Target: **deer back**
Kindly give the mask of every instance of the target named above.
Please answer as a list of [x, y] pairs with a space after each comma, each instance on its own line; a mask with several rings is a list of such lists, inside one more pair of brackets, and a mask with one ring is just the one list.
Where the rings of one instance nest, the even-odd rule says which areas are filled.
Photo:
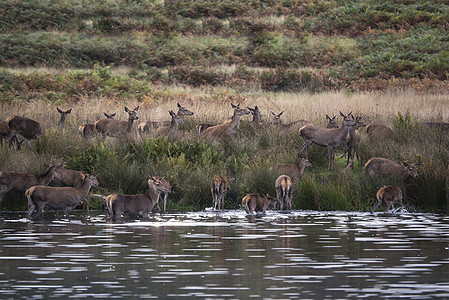
[[10, 131], [16, 134], [18, 133], [28, 139], [37, 139], [41, 135], [42, 131], [40, 123], [36, 121], [26, 117], [12, 116], [6, 119], [7, 126], [9, 127]]
[[394, 135], [393, 131], [388, 127], [384, 125], [378, 124], [370, 124], [366, 127], [367, 133], [368, 135], [371, 140], [377, 139], [388, 138], [395, 136]]
[[365, 164], [364, 168], [368, 175], [373, 176], [381, 176], [392, 177], [398, 179], [406, 180], [410, 178], [418, 179], [418, 173], [417, 173], [420, 163], [415, 164], [411, 164], [403, 163], [406, 165], [402, 166], [398, 163], [388, 159], [384, 158], [377, 157], [373, 157]]

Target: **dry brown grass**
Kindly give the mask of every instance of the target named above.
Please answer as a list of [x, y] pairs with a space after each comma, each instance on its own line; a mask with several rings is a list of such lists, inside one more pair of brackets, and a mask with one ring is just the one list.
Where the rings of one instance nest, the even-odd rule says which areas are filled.
[[[67, 127], [76, 128], [83, 123], [92, 122], [104, 117], [102, 112], [111, 113], [117, 113], [116, 119], [127, 120], [127, 114], [124, 110], [125, 106], [133, 108], [139, 105], [139, 121], [155, 121], [170, 120], [169, 110], [176, 111], [178, 102], [196, 114], [188, 119], [197, 123], [206, 122], [218, 123], [223, 121], [233, 114], [229, 103], [239, 103], [243, 106], [259, 106], [264, 116], [264, 120], [271, 120], [271, 111], [278, 113], [284, 110], [283, 121], [287, 122], [299, 119], [307, 119], [317, 124], [325, 124], [325, 114], [338, 115], [340, 111], [347, 113], [352, 111], [354, 115], [363, 116], [366, 124], [373, 122], [391, 125], [398, 112], [404, 115], [408, 112], [416, 119], [423, 121], [449, 121], [449, 95], [441, 94], [436, 95], [424, 94], [403, 91], [380, 93], [364, 93], [350, 94], [343, 92], [334, 92], [315, 94], [285, 93], [268, 93], [256, 91], [250, 94], [236, 94], [226, 89], [197, 89], [178, 87], [160, 87], [154, 96], [147, 97], [143, 101], [100, 98], [85, 98], [76, 103], [68, 103], [61, 105], [41, 101], [4, 103], [0, 103], [0, 119], [5, 119], [11, 115], [24, 115], [41, 122], [44, 128], [48, 129], [56, 127], [59, 119], [56, 106], [64, 110], [72, 107], [72, 112], [67, 119]], [[243, 119], [251, 119], [250, 116]]]

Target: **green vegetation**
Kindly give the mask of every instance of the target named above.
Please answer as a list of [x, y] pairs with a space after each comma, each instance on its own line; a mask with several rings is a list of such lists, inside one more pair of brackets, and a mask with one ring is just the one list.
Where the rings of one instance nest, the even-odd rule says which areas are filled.
[[[447, 174], [449, 139], [445, 133], [421, 126], [421, 120], [445, 120], [447, 108], [444, 100], [449, 90], [449, 7], [444, 0], [430, 1], [406, 0], [393, 1], [257, 0], [246, 1], [124, 0], [107, 1], [79, 0], [50, 1], [24, 0], [4, 0], [0, 5], [0, 120], [14, 114], [29, 116], [41, 122], [45, 130], [39, 141], [33, 141], [33, 147], [17, 152], [5, 146], [0, 146], [0, 170], [42, 173], [50, 161], [63, 162], [66, 167], [95, 174], [101, 183], [95, 192], [104, 195], [117, 192], [132, 194], [146, 192], [148, 175], [164, 176], [174, 184], [168, 205], [169, 209], [201, 209], [212, 205], [209, 185], [212, 177], [219, 174], [238, 179], [231, 187], [237, 198], [226, 202], [226, 207], [237, 208], [242, 197], [248, 192], [275, 194], [274, 185], [276, 175], [268, 170], [275, 163], [298, 163], [297, 150], [302, 143], [296, 131], [281, 132], [265, 123], [259, 128], [242, 121], [237, 139], [227, 144], [208, 143], [197, 136], [194, 125], [206, 122], [221, 122], [229, 116], [229, 102], [261, 107], [266, 121], [270, 111], [286, 111], [285, 122], [309, 118], [313, 123], [322, 124], [326, 115], [352, 111], [372, 123], [383, 123], [392, 127], [396, 135], [392, 140], [369, 142], [362, 128], [361, 163], [355, 163], [354, 171], [343, 171], [346, 160], [338, 157], [334, 171], [327, 171], [327, 150], [316, 146], [311, 148], [310, 159], [313, 165], [296, 184], [293, 205], [294, 209], [345, 210], [368, 211], [374, 202], [374, 195], [382, 182], [366, 178], [361, 167], [372, 156], [386, 157], [396, 161], [423, 162], [419, 180], [407, 187], [410, 210], [449, 211]], [[118, 112], [118, 119], [123, 106], [140, 106], [139, 115], [142, 121], [166, 119], [168, 109], [173, 109], [178, 101], [196, 113], [182, 124], [182, 134], [169, 138], [133, 135], [120, 140], [97, 138], [83, 140], [77, 131], [80, 124], [97, 120], [106, 112]], [[23, 210], [27, 207], [22, 195], [8, 193], [1, 205], [2, 209]], [[74, 108], [64, 131], [56, 130], [55, 106]], [[101, 208], [102, 200], [94, 198], [92, 207]]]
[[[179, 83], [197, 86], [206, 84], [239, 86], [243, 89], [261, 87], [266, 90], [307, 91], [314, 92], [344, 88], [359, 91], [382, 89], [386, 86], [414, 88], [418, 90], [447, 91], [449, 60], [449, 8], [444, 1], [357, 1], [218, 1], [131, 1], [39, 1], [35, 0], [21, 1], [7, 0], [0, 4], [0, 62], [3, 67], [21, 67], [92, 68], [97, 64], [131, 67], [130, 77], [144, 74], [146, 79], [163, 83]], [[235, 71], [223, 73], [219, 68], [224, 65], [238, 66]], [[307, 84], [292, 85], [289, 81], [298, 79]], [[288, 78], [280, 78], [273, 73], [289, 73]]]

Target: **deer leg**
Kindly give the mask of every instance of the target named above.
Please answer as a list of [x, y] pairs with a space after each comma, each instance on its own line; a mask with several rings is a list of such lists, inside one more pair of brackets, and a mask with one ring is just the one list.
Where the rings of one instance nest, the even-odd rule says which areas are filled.
[[168, 193], [164, 193], [163, 206], [163, 211], [165, 214], [166, 210], [166, 207], [168, 195]]
[[377, 199], [377, 202], [375, 206], [371, 209], [370, 213], [372, 213], [379, 207], [382, 202], [382, 201], [381, 199]]
[[333, 147], [328, 147], [329, 160], [328, 167], [329, 172], [332, 169], [333, 165], [334, 158], [335, 154], [335, 151]]

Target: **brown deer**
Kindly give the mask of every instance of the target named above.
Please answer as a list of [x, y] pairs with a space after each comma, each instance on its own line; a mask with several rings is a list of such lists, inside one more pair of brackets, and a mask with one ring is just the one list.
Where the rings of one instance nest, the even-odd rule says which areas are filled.
[[275, 114], [275, 113], [271, 111], [272, 117], [271, 124], [275, 125], [284, 130], [289, 130], [293, 128], [299, 128], [309, 124], [311, 124], [311, 122], [307, 120], [299, 120], [291, 122], [286, 124], [282, 122], [281, 117], [281, 116], [284, 112], [283, 110], [280, 114]]
[[384, 125], [378, 124], [369, 124], [366, 128], [367, 134], [370, 140], [378, 140], [380, 141], [385, 138], [392, 138], [394, 135], [393, 131], [388, 127]]
[[403, 202], [402, 204], [403, 197], [401, 189], [396, 186], [391, 185], [387, 186], [384, 186], [379, 189], [376, 194], [377, 201], [376, 205], [372, 208], [370, 212], [372, 213], [383, 203], [385, 203], [386, 207], [384, 213], [385, 211], [385, 213], [391, 209], [394, 209], [394, 203], [399, 202], [402, 208], [403, 206]]
[[[93, 137], [94, 136], [98, 133], [95, 128], [95, 124], [93, 123], [88, 123], [84, 124], [79, 127], [79, 131], [82, 137], [87, 138]], [[105, 117], [108, 119], [114, 119], [116, 113], [110, 114], [108, 114], [104, 112]]]
[[183, 118], [182, 117], [177, 115], [171, 110], [170, 109], [169, 113], [172, 118], [171, 123], [169, 126], [165, 126], [161, 127], [156, 130], [156, 134], [160, 136], [163, 135], [169, 135], [173, 134], [177, 132], [179, 127], [179, 124], [183, 122]]
[[253, 116], [252, 122], [254, 123], [252, 124], [259, 124], [263, 122], [262, 118], [262, 114], [258, 106], [257, 105], [253, 108], [247, 107], [247, 108]]
[[349, 115], [345, 116], [341, 111], [340, 114], [343, 118], [343, 126], [340, 128], [324, 128], [316, 125], [310, 124], [300, 128], [299, 131], [300, 136], [304, 139], [304, 143], [299, 149], [301, 154], [305, 149], [306, 153], [306, 157], [308, 157], [309, 148], [312, 144], [316, 144], [328, 148], [329, 158], [328, 170], [331, 170], [333, 166], [336, 148], [345, 140], [351, 127], [355, 127], [356, 123]]
[[211, 184], [211, 191], [214, 210], [220, 209], [223, 210], [224, 208], [224, 204], [226, 193], [230, 188], [230, 184], [234, 182], [236, 178], [232, 178], [228, 180], [225, 176], [215, 176], [212, 181]]
[[0, 145], [2, 145], [4, 140], [8, 139], [10, 135], [10, 130], [8, 126], [6, 121], [4, 120], [0, 120]]
[[125, 106], [125, 112], [127, 112], [129, 117], [128, 116], [128, 121], [119, 120], [106, 118], [99, 120], [95, 122], [95, 127], [96, 131], [104, 136], [117, 137], [121, 137], [126, 135], [131, 132], [132, 127], [134, 121], [139, 119], [137, 112], [140, 106], [137, 106], [134, 110], [130, 110]]
[[60, 115], [59, 127], [61, 130], [64, 129], [66, 121], [66, 119], [67, 115], [71, 113], [72, 109], [66, 110], [68, 111], [63, 111], [59, 108], [57, 106], [57, 110]]
[[76, 207], [78, 203], [86, 198], [89, 191], [92, 186], [98, 186], [98, 180], [92, 175], [88, 175], [84, 180], [82, 185], [76, 188], [72, 187], [63, 187], [41, 186], [34, 186], [28, 189], [25, 193], [25, 195], [28, 201], [28, 209], [27, 216], [31, 217], [34, 211], [37, 211], [38, 216], [40, 217], [45, 206], [55, 210], [64, 210], [65, 216], [68, 217], [70, 212]]
[[293, 193], [295, 189], [293, 185], [292, 179], [288, 176], [286, 175], [281, 175], [276, 179], [275, 183], [275, 187], [277, 196], [276, 198], [280, 205], [280, 210], [282, 211], [284, 206], [284, 202], [285, 202], [286, 208], [287, 210], [291, 211], [292, 207], [292, 203]]
[[349, 132], [344, 142], [343, 143], [343, 152], [344, 152], [341, 158], [345, 157], [347, 153], [348, 158], [347, 163], [347, 168], [353, 168], [353, 164], [354, 156], [356, 156], [358, 162], [360, 165], [360, 156], [358, 151], [358, 147], [360, 143], [361, 139], [361, 136], [358, 130], [358, 128], [367, 126], [361, 121], [362, 117], [356, 117], [355, 122], [356, 120], [356, 124], [355, 126], [350, 128]]
[[153, 178], [149, 178], [152, 180], [152, 184], [154, 188], [150, 188], [148, 193], [146, 194], [127, 195], [123, 194], [112, 194], [106, 197], [106, 203], [111, 217], [114, 221], [121, 218], [122, 215], [135, 216], [139, 216], [147, 219], [149, 214], [158, 200], [159, 193], [167, 193], [168, 189], [165, 187], [161, 181]]
[[26, 117], [16, 116], [12, 116], [6, 119], [6, 123], [10, 131], [8, 136], [7, 141], [11, 146], [13, 142], [17, 137], [17, 133], [21, 135], [26, 139], [29, 146], [31, 148], [30, 139], [38, 139], [42, 133], [42, 129], [40, 123], [36, 121]]
[[240, 123], [240, 117], [251, 113], [245, 109], [238, 108], [240, 104], [236, 105], [231, 104], [232, 108], [234, 109], [234, 113], [231, 121], [218, 125], [212, 126], [208, 128], [202, 133], [205, 138], [225, 140], [234, 138]]
[[254, 212], [261, 212], [265, 215], [266, 209], [270, 206], [276, 206], [277, 201], [279, 200], [269, 195], [250, 193], [252, 194], [247, 194], [242, 200], [242, 205], [245, 210], [248, 214], [254, 214]]
[[304, 172], [306, 167], [311, 167], [312, 165], [309, 160], [305, 157], [301, 155], [299, 155], [300, 161], [298, 165], [292, 164], [286, 164], [282, 163], [280, 164], [276, 164], [270, 168], [270, 171], [275, 172], [279, 174], [286, 174], [292, 178], [294, 180], [295, 180], [301, 177]]
[[157, 176], [150, 176], [150, 178], [148, 181], [149, 188], [155, 190], [153, 191], [157, 191], [157, 188], [153, 183], [158, 181], [159, 180], [167, 190], [167, 192], [158, 192], [158, 199], [156, 203], [156, 205], [159, 211], [161, 211], [159, 204], [160, 200], [163, 204], [163, 208], [162, 212], [165, 213], [166, 211], [166, 207], [168, 196], [171, 192], [172, 187], [170, 183], [166, 178]]
[[335, 119], [336, 119], [336, 116], [335, 116], [332, 118], [330, 118], [326, 113], [326, 119], [328, 122], [326, 126], [326, 128], [338, 128], [340, 127], [337, 123]]
[[[161, 127], [168, 127], [171, 125], [171, 121], [165, 121], [159, 122], [155, 121], [157, 122], [143, 122], [139, 123], [138, 128], [139, 133], [141, 134], [145, 133], [149, 133], [149, 132], [151, 128]], [[181, 104], [177, 103], [178, 109], [176, 115], [180, 117], [189, 116], [194, 114], [193, 112], [183, 107]]]
[[0, 171], [0, 203], [6, 193], [12, 190], [19, 192], [24, 192], [31, 187], [37, 185], [47, 185], [53, 180], [56, 168], [51, 162], [48, 169], [45, 173], [41, 175], [37, 175], [29, 173], [24, 173], [4, 171]]
[[364, 169], [367, 174], [371, 177], [376, 177], [374, 176], [383, 177], [388, 177], [403, 181], [404, 183], [410, 179], [418, 179], [418, 168], [421, 164], [421, 162], [414, 164], [409, 164], [403, 161], [403, 167], [398, 163], [388, 159], [384, 158], [377, 157], [373, 157], [365, 164]]

